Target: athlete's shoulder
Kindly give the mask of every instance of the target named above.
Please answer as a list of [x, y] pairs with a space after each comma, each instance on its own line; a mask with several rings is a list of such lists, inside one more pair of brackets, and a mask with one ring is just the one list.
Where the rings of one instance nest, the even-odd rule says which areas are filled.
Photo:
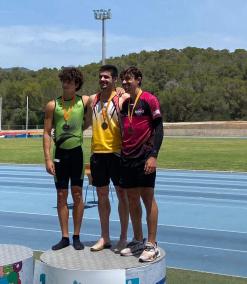
[[90, 105], [92, 107], [96, 105], [99, 100], [99, 93], [95, 93], [95, 94], [89, 96], [88, 105]]
[[81, 95], [83, 96], [79, 96], [81, 97], [81, 101], [83, 102], [84, 107], [88, 105], [89, 99], [90, 97], [86, 95]]
[[46, 105], [45, 110], [48, 111], [52, 110], [52, 112], [55, 108], [56, 103], [55, 100], [50, 100]]
[[159, 101], [158, 97], [154, 94], [148, 91], [143, 91], [141, 97], [142, 100], [151, 101]]

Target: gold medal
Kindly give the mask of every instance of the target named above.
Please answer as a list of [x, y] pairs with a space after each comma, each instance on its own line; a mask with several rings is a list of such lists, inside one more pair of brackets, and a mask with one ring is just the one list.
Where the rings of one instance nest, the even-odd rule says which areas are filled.
[[133, 107], [131, 111], [130, 110], [130, 102], [129, 100], [128, 109], [128, 118], [130, 126], [128, 128], [128, 133], [131, 134], [133, 133], [132, 121], [135, 108], [140, 97], [142, 93], [142, 91], [140, 88], [135, 99]]
[[69, 119], [71, 115], [73, 104], [74, 106], [75, 101], [75, 97], [74, 95], [71, 101], [71, 103], [67, 111], [66, 109], [63, 95], [62, 97], [62, 101], [63, 113], [64, 119], [66, 123], [63, 125], [63, 129], [66, 130], [67, 130], [71, 127], [67, 124], [67, 122]]
[[[101, 112], [103, 120], [102, 124], [101, 125], [102, 129], [105, 130], [108, 128], [108, 124], [110, 119], [108, 116], [108, 115], [107, 111], [113, 98], [116, 94], [116, 93], [117, 92], [113, 91], [107, 102], [106, 108], [104, 105], [102, 101], [100, 99], [101, 107]], [[108, 123], [106, 122], [107, 120], [108, 122]]]
[[105, 122], [104, 121], [101, 125], [102, 129], [105, 130], [108, 128], [108, 124]]

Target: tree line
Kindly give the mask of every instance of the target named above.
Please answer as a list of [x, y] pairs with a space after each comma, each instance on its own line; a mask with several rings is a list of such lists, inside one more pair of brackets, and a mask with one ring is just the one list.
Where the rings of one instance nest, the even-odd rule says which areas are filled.
[[[107, 63], [116, 65], [120, 71], [133, 65], [141, 69], [143, 76], [142, 88], [155, 94], [160, 100], [164, 121], [171, 122], [217, 120], [247, 120], [247, 51], [239, 48], [233, 52], [226, 50], [215, 50], [211, 48], [205, 49], [189, 47], [183, 49], [173, 49], [148, 52], [146, 51], [108, 58]], [[29, 124], [43, 124], [44, 112], [44, 106], [50, 100], [60, 95], [62, 90], [57, 76], [59, 71], [57, 68], [50, 69], [46, 68], [36, 71], [20, 68], [0, 69], [0, 95], [3, 99], [2, 120], [2, 125], [16, 125], [25, 124], [26, 108], [26, 97], [29, 97]], [[84, 66], [78, 66], [84, 74], [85, 80], [81, 93], [87, 95], [92, 94], [98, 90], [98, 71], [101, 63], [94, 63]]]

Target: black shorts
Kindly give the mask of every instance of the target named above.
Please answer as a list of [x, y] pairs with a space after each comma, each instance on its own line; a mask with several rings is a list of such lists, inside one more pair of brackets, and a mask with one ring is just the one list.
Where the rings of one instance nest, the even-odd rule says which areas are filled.
[[149, 187], [154, 188], [155, 185], [156, 171], [150, 174], [145, 174], [144, 169], [147, 158], [147, 156], [143, 156], [138, 158], [127, 158], [122, 156], [121, 158], [120, 179], [120, 183], [119, 185], [124, 188], [146, 187]]
[[69, 181], [70, 179], [71, 185], [72, 186], [77, 186], [82, 187], [83, 183], [84, 172], [83, 161], [83, 151], [81, 146], [71, 149], [67, 150], [67, 149], [56, 148], [54, 161], [56, 174], [54, 178], [56, 187], [58, 189], [68, 189]]
[[118, 154], [112, 153], [93, 153], [90, 159], [90, 165], [92, 177], [92, 184], [97, 187], [101, 187], [109, 185], [111, 179], [115, 187], [119, 185], [120, 163], [120, 157]]

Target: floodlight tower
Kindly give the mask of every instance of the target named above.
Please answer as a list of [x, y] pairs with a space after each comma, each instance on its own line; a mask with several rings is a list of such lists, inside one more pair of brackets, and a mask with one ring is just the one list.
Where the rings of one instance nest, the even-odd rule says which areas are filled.
[[105, 10], [107, 9], [101, 9], [97, 10], [93, 10], [95, 19], [97, 20], [101, 20], [102, 22], [102, 65], [106, 64], [105, 63], [105, 30], [105, 20], [110, 19], [111, 19], [112, 15], [111, 13], [111, 9]]

